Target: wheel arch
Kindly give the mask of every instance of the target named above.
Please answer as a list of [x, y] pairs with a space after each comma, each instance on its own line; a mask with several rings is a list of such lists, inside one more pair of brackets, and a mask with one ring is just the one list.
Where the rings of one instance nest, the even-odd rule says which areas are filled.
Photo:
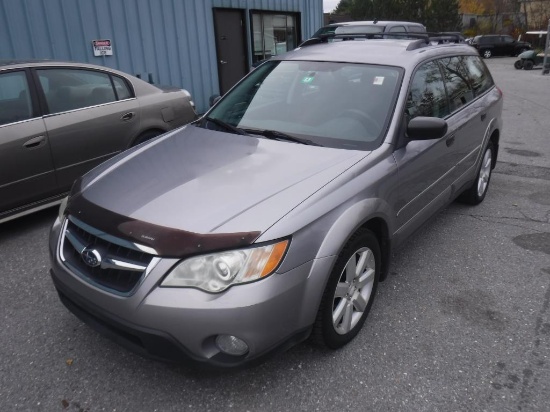
[[367, 199], [357, 203], [348, 209], [335, 221], [330, 229], [327, 233], [317, 253], [317, 257], [321, 257], [333, 255], [335, 256], [339, 255], [352, 236], [358, 231], [362, 229], [368, 229], [375, 235], [380, 245], [382, 261], [380, 277], [381, 281], [385, 279], [389, 270], [392, 243], [390, 233], [390, 209], [388, 204], [380, 199]]
[[156, 127], [151, 127], [141, 131], [137, 135], [133, 137], [128, 148], [130, 148], [136, 145], [142, 137], [150, 133], [154, 133], [163, 134], [167, 132], [167, 130], [154, 126]]
[[491, 168], [494, 169], [496, 165], [499, 149], [500, 131], [497, 129], [492, 132], [492, 133], [489, 139], [492, 143], [494, 148], [494, 156], [492, 160], [492, 164]]

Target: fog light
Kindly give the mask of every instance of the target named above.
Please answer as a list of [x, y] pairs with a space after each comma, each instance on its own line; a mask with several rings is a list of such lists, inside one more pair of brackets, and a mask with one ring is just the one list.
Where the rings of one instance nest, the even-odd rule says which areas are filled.
[[235, 356], [239, 356], [243, 355], [247, 353], [249, 349], [247, 344], [241, 339], [237, 337], [230, 335], [218, 335], [216, 338], [216, 344], [219, 349], [223, 352], [227, 354]]

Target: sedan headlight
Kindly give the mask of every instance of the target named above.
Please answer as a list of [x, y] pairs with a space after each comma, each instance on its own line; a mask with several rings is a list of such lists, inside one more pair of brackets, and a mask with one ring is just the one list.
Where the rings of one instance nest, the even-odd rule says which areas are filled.
[[224, 252], [194, 257], [179, 263], [168, 275], [160, 286], [179, 287], [193, 287], [216, 293], [221, 292], [232, 285], [251, 282], [268, 276], [276, 270], [283, 258], [289, 245], [289, 240], [284, 240], [279, 242], [259, 247]]

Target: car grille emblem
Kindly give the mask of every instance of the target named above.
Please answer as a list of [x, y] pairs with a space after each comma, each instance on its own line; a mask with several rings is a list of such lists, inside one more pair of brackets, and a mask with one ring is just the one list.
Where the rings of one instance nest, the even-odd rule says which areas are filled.
[[102, 259], [102, 258], [100, 254], [97, 250], [86, 247], [81, 253], [81, 257], [85, 264], [91, 267], [96, 267], [100, 266]]

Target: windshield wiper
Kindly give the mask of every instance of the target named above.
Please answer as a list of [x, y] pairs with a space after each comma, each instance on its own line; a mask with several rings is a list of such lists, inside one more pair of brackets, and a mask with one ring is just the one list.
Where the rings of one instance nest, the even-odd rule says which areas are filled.
[[245, 131], [254, 134], [258, 134], [272, 140], [284, 140], [302, 144], [306, 145], [323, 146], [317, 143], [307, 139], [298, 138], [298, 137], [281, 132], [273, 130], [266, 130], [254, 129], [246, 128]]
[[248, 133], [244, 130], [236, 127], [219, 119], [207, 116], [204, 116], [206, 117], [202, 117], [203, 121], [207, 121], [216, 124], [216, 125], [221, 127], [226, 130], [240, 135], [248, 135]]

